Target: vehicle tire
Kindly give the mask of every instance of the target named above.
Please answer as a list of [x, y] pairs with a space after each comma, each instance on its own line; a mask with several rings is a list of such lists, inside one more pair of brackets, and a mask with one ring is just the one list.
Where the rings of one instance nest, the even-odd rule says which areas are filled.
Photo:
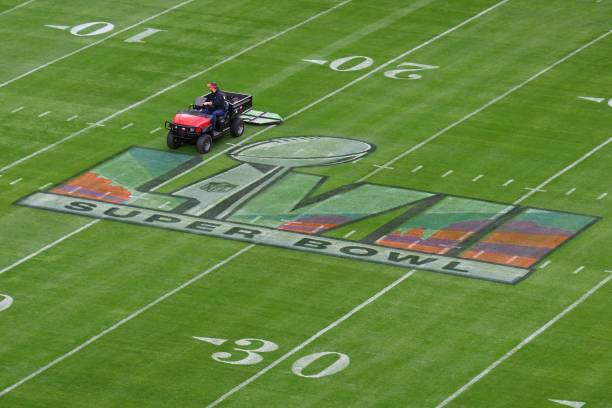
[[167, 146], [171, 149], [176, 149], [181, 146], [181, 144], [179, 140], [173, 135], [172, 135], [171, 131], [169, 131], [167, 137]]
[[238, 117], [234, 118], [230, 124], [230, 133], [232, 137], [237, 137], [241, 136], [244, 132], [244, 128], [245, 126], [243, 121]]
[[198, 138], [196, 142], [196, 147], [198, 152], [202, 154], [208, 153], [211, 149], [212, 145], [212, 137], [208, 134], [204, 134]]

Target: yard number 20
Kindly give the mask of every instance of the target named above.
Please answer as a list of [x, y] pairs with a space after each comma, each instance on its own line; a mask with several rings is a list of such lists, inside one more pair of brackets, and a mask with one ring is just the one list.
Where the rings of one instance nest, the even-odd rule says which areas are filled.
[[[421, 79], [422, 75], [413, 72], [437, 69], [440, 67], [438, 66], [429, 65], [410, 62], [404, 62], [397, 65], [398, 69], [394, 69], [384, 72], [385, 77], [393, 79], [405, 79], [414, 80]], [[347, 72], [363, 70], [368, 68], [374, 64], [374, 60], [372, 58], [365, 56], [350, 56], [348, 57], [338, 58], [330, 63], [329, 66], [332, 70], [340, 72]]]

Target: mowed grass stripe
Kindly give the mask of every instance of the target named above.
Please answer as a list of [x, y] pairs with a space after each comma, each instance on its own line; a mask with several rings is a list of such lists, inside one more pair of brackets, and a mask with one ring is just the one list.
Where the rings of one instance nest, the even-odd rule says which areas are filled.
[[36, 67], [17, 76], [0, 83], [0, 88], [4, 87], [26, 77], [60, 61], [64, 60], [81, 52], [98, 45], [127, 31], [144, 24], [193, 2], [195, 0], [186, 0], [184, 1], [153, 15], [146, 18], [138, 22], [120, 30], [115, 31], [112, 33], [101, 39], [79, 48]]
[[305, 348], [309, 345], [353, 316], [369, 305], [373, 303], [414, 274], [416, 270], [410, 270], [394, 281], [346, 313], [289, 351], [258, 372], [219, 397], [214, 401], [206, 406], [210, 408], [218, 405], [246, 387], [271, 370]]
[[64, 360], [77, 353], [83, 349], [137, 317], [148, 310], [167, 299], [201, 279], [212, 272], [220, 268], [254, 247], [256, 245], [252, 244], [243, 248], [232, 255], [226, 258], [187, 281], [170, 291], [165, 293], [153, 301], [112, 325], [66, 353], [58, 357], [46, 365], [41, 367], [22, 379], [0, 391], [0, 398], [14, 390], [18, 387], [31, 380]]
[[1, 12], [0, 11], [0, 16], [6, 15], [7, 14], [13, 11], [28, 5], [36, 0], [29, 0], [8, 9]]
[[377, 174], [385, 168], [391, 166], [408, 155], [417, 150], [451, 130], [472, 118], [488, 108], [499, 102], [556, 67], [566, 61], [612, 34], [612, 30], [606, 32], [560, 59], [551, 64], [519, 84], [511, 88], [505, 92], [491, 100], [472, 112], [449, 125], [438, 132], [430, 136], [399, 155], [387, 161], [384, 165], [373, 170], [362, 178], [358, 181], [364, 181]]
[[63, 236], [49, 244], [30, 254], [20, 259], [12, 264], [0, 269], [0, 275], [5, 273], [26, 262], [31, 259], [52, 248], [68, 239], [73, 236], [89, 228], [102, 220], [100, 218], [95, 220], [91, 221], [69, 233]]
[[280, 37], [307, 24], [312, 21], [333, 11], [349, 3], [353, 0], [344, 0], [344, 1], [314, 15], [275, 34], [255, 43], [228, 57], [212, 65], [189, 76], [166, 87], [140, 100], [101, 119], [96, 122], [77, 131], [36, 151], [0, 168], [0, 173], [3, 173], [12, 168], [60, 145], [86, 132], [91, 129], [104, 124], [116, 117], [135, 108], [140, 106], [153, 99], [194, 79], [256, 48]]
[[612, 279], [612, 273], [603, 279], [590, 289], [574, 302], [538, 329], [501, 357], [490, 365], [443, 401], [436, 406], [436, 408], [441, 408], [445, 407], [459, 397], [475, 384], [491, 373], [496, 368], [530, 343], [556, 323], [581, 304], [588, 299]]
[[[467, 19], [443, 32], [424, 42], [388, 60], [374, 69], [310, 103], [286, 116], [285, 121], [289, 120], [305, 112], [360, 82], [380, 72], [392, 64], [450, 34], [477, 19], [484, 16], [511, 0], [503, 0]], [[173, 177], [156, 186], [155, 190], [159, 189], [169, 184], [226, 153], [235, 148], [235, 146], [231, 146], [207, 158], [186, 172]], [[265, 128], [245, 138], [243, 138], [235, 145], [239, 146], [253, 139], [258, 136], [279, 126], [280, 125], [274, 125]]]

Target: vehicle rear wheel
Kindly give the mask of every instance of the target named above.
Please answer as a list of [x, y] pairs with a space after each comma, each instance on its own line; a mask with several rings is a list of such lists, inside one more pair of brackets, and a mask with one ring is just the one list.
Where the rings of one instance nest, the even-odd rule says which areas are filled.
[[207, 153], [211, 150], [212, 144], [212, 139], [210, 135], [208, 134], [204, 134], [198, 138], [196, 142], [196, 147], [198, 152], [203, 154]]
[[176, 149], [181, 146], [181, 144], [179, 140], [173, 135], [171, 131], [169, 131], [167, 137], [167, 146], [171, 149]]
[[245, 126], [243, 121], [238, 117], [232, 120], [230, 124], [230, 133], [232, 137], [237, 137], [241, 136], [244, 132], [244, 128]]

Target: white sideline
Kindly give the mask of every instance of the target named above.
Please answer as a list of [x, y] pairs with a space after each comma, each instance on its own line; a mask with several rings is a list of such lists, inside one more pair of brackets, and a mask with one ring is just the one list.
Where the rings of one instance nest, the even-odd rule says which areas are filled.
[[517, 345], [460, 388], [454, 393], [435, 407], [438, 408], [442, 408], [455, 399], [509, 358], [528, 344], [541, 334], [566, 315], [591, 296], [598, 290], [606, 284], [612, 279], [612, 275], [609, 275], [584, 294], [577, 300], [548, 322], [523, 340]]
[[0, 12], [0, 16], [4, 15], [13, 11], [17, 9], [25, 6], [31, 3], [36, 0], [27, 0], [29, 1], [24, 2], [2, 12]]
[[39, 66], [21, 74], [0, 84], [0, 88], [17, 81], [29, 75], [47, 67], [55, 63], [63, 60], [90, 48], [95, 46], [124, 32], [150, 21], [160, 16], [170, 12], [194, 1], [195, 0], [187, 0], [170, 8], [142, 20], [125, 28], [111, 34], [99, 40], [84, 46]]
[[[295, 354], [303, 349], [314, 341], [339, 325], [381, 297], [414, 274], [415, 270], [410, 270], [399, 278], [339, 318], [324, 328], [319, 331], [303, 342], [286, 353], [270, 364], [227, 392], [211, 403], [206, 408], [214, 407], [253, 382], [257, 379]], [[612, 275], [609, 277], [612, 279]]]
[[[477, 109], [448, 126], [415, 145], [401, 154], [390, 160], [383, 165], [389, 166], [394, 164], [409, 154], [419, 149], [457, 126], [470, 119], [476, 115], [520, 89], [531, 82], [577, 54], [588, 48], [603, 39], [612, 33], [612, 29], [565, 56], [537, 73], [526, 80], [493, 99]], [[378, 173], [381, 169], [375, 169], [357, 181], [359, 182], [364, 181]]]
[[[503, 0], [488, 8], [440, 34], [437, 35], [415, 47], [391, 59], [379, 66], [342, 86], [296, 111], [288, 115], [284, 120], [288, 120], [306, 111], [324, 101], [336, 95], [367, 78], [384, 69], [390, 65], [420, 49], [453, 32], [476, 19], [486, 14], [511, 0]], [[186, 172], [173, 177], [158, 185], [152, 190], [156, 190], [170, 183], [180, 177], [196, 169], [233, 149], [235, 147], [230, 147], [219, 152], [209, 157], [190, 169]], [[258, 136], [274, 128], [279, 125], [272, 125], [261, 130], [241, 140], [237, 145], [241, 145]], [[383, 167], [389, 167], [387, 163]], [[0, 169], [1, 173], [5, 169]]]
[[0, 391], [0, 397], [4, 396], [16, 388], [39, 375], [69, 357], [75, 354], [86, 347], [130, 321], [149, 309], [153, 307], [187, 287], [246, 252], [256, 245], [251, 244], [216, 264], [151, 302], [104, 330], [79, 345], [68, 352], [58, 357], [49, 363], [45, 365], [8, 387]]
[[45, 251], [53, 247], [67, 239], [92, 226], [102, 219], [96, 219], [92, 221], [65, 235], [45, 246], [27, 256], [0, 270], [0, 275], [27, 261]]
[[96, 126], [107, 122], [116, 117], [141, 105], [197, 77], [250, 51], [285, 34], [298, 28], [330, 12], [351, 2], [353, 0], [346, 0], [330, 8], [316, 14], [300, 22], [250, 46], [222, 60], [177, 82], [150, 95], [145, 98], [130, 105], [100, 120], [95, 124], [90, 125], [59, 140], [26, 156], [0, 168], [1, 173], [21, 163], [39, 155], [65, 142], [74, 138]]

